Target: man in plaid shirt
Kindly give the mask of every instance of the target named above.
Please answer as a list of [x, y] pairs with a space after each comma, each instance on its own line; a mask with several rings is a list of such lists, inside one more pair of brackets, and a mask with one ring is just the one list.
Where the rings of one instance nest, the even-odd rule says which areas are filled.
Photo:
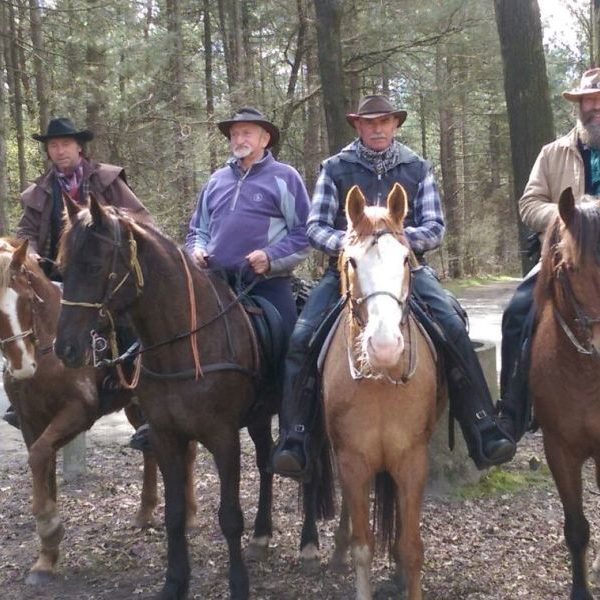
[[316, 428], [318, 394], [316, 360], [324, 335], [333, 322], [332, 315], [340, 310], [339, 276], [337, 261], [347, 227], [345, 212], [345, 198], [351, 187], [358, 184], [370, 205], [385, 205], [387, 196], [396, 182], [404, 186], [409, 200], [409, 211], [405, 220], [405, 233], [421, 265], [413, 271], [413, 288], [416, 297], [428, 310], [438, 327], [434, 327], [424, 311], [420, 317], [444, 357], [449, 390], [454, 412], [460, 424], [471, 456], [479, 469], [509, 461], [515, 453], [515, 444], [498, 426], [494, 418], [494, 407], [486, 382], [463, 321], [440, 284], [434, 271], [423, 260], [424, 253], [441, 245], [445, 230], [444, 219], [438, 190], [429, 163], [395, 139], [395, 134], [406, 118], [406, 111], [396, 110], [384, 95], [362, 97], [357, 112], [347, 115], [347, 120], [357, 130], [358, 138], [340, 152], [324, 162], [317, 182], [307, 223], [307, 235], [312, 246], [330, 255], [329, 268], [310, 296], [296, 324], [286, 357], [284, 391], [280, 422], [280, 440], [273, 458], [274, 472], [306, 480], [311, 475], [310, 434]]

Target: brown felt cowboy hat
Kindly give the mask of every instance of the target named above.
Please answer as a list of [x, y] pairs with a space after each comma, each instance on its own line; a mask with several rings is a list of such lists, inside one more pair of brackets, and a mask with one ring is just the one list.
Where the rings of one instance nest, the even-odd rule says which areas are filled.
[[274, 146], [278, 143], [280, 135], [279, 129], [274, 124], [267, 120], [263, 114], [255, 108], [251, 107], [243, 107], [233, 114], [231, 119], [222, 121], [217, 124], [220, 131], [229, 139], [230, 137], [230, 129], [235, 123], [246, 122], [254, 123], [260, 126], [269, 133], [270, 139], [267, 148]]
[[80, 143], [88, 142], [94, 138], [94, 133], [89, 130], [78, 130], [70, 119], [65, 117], [60, 117], [50, 120], [45, 134], [33, 134], [32, 138], [41, 142], [47, 142], [49, 139], [61, 137], [73, 137]]
[[397, 117], [398, 121], [398, 128], [402, 125], [406, 119], [407, 115], [407, 111], [394, 108], [387, 97], [382, 95], [368, 95], [362, 97], [359, 102], [358, 108], [356, 113], [350, 113], [345, 116], [350, 126], [354, 126], [354, 122], [359, 118], [374, 119], [379, 117], [392, 115]]
[[579, 88], [563, 92], [562, 96], [569, 101], [574, 102], [579, 102], [581, 98], [587, 95], [596, 94], [600, 93], [600, 68], [593, 68], [584, 72], [582, 76]]

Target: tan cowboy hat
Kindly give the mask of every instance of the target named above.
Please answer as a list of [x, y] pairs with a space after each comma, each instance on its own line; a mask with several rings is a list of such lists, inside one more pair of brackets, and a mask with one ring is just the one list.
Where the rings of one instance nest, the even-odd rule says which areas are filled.
[[566, 100], [573, 102], [579, 102], [582, 97], [586, 95], [596, 94], [600, 93], [600, 68], [593, 68], [584, 72], [581, 78], [580, 87], [572, 90], [563, 92], [562, 95]]
[[402, 125], [406, 119], [408, 113], [404, 110], [399, 110], [394, 108], [387, 97], [383, 95], [368, 95], [362, 97], [359, 102], [358, 108], [356, 113], [350, 113], [345, 116], [350, 126], [354, 126], [354, 122], [359, 118], [373, 119], [384, 116], [392, 115], [398, 117], [398, 128]]
[[254, 123], [260, 126], [269, 133], [270, 139], [267, 148], [277, 145], [280, 135], [279, 130], [274, 124], [267, 120], [265, 116], [254, 107], [243, 107], [234, 114], [231, 119], [222, 121], [217, 124], [220, 131], [230, 140], [230, 129], [235, 123], [244, 122]]

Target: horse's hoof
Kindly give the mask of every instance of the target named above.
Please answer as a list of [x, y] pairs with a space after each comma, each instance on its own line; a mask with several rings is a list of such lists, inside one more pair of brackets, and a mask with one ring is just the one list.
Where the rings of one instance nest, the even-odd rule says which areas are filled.
[[133, 523], [134, 527], [143, 530], [153, 528], [159, 528], [159, 523], [152, 517], [144, 517], [136, 516]]
[[348, 572], [349, 563], [343, 555], [334, 554], [329, 562], [329, 570], [335, 573], [344, 574]]
[[317, 556], [313, 558], [303, 558], [301, 562], [301, 573], [309, 575], [313, 575], [319, 572], [321, 564], [320, 565], [320, 560]]
[[405, 591], [398, 588], [394, 581], [384, 581], [379, 585], [377, 587], [373, 595], [373, 600], [387, 600], [406, 597]]
[[55, 576], [52, 572], [35, 570], [30, 572], [27, 577], [25, 581], [26, 585], [36, 586], [40, 586], [45, 585], [55, 580]]
[[244, 555], [246, 561], [256, 563], [263, 562], [267, 560], [269, 554], [269, 550], [268, 546], [260, 544], [251, 543], [246, 549]]

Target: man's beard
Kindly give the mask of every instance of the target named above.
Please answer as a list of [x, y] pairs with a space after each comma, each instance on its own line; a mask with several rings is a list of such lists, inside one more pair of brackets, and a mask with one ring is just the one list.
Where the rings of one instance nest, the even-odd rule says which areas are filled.
[[239, 146], [233, 149], [233, 156], [237, 159], [243, 159], [250, 155], [252, 153], [252, 149], [250, 147], [246, 146]]
[[577, 122], [577, 131], [580, 141], [591, 148], [600, 149], [600, 123], [590, 123], [584, 124], [582, 120], [582, 116], [580, 116]]

